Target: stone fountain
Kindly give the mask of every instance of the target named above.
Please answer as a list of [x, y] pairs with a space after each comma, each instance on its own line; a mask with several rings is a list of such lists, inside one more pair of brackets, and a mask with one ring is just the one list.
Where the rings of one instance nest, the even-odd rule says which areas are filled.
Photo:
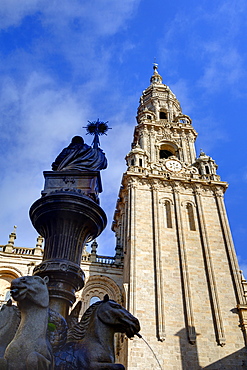
[[103, 210], [99, 205], [99, 194], [102, 190], [100, 171], [106, 168], [107, 162], [104, 154], [100, 148], [87, 146], [81, 136], [76, 136], [72, 140], [70, 145], [61, 152], [52, 165], [53, 171], [44, 171], [45, 184], [42, 196], [31, 206], [30, 217], [34, 227], [45, 239], [43, 262], [34, 269], [34, 274], [42, 277], [49, 276], [48, 286], [50, 297], [50, 307], [67, 318], [69, 308], [75, 301], [75, 293], [84, 286], [84, 274], [80, 267], [80, 263], [83, 249], [86, 243], [95, 238], [102, 232], [106, 225], [106, 216]]
[[[138, 320], [122, 307], [106, 296], [103, 301], [97, 302], [86, 311], [80, 323], [75, 323], [73, 327], [68, 328], [67, 321], [70, 309], [75, 301], [75, 293], [84, 287], [84, 274], [80, 266], [82, 252], [85, 244], [98, 236], [104, 229], [107, 221], [105, 213], [99, 204], [99, 194], [102, 190], [100, 171], [108, 166], [104, 152], [99, 148], [99, 135], [105, 134], [108, 129], [107, 123], [97, 121], [87, 124], [87, 132], [94, 135], [92, 146], [85, 144], [83, 138], [79, 136], [74, 137], [68, 147], [62, 150], [52, 165], [52, 171], [44, 171], [45, 184], [40, 198], [30, 207], [30, 217], [33, 225], [40, 235], [45, 238], [44, 253], [42, 263], [34, 268], [33, 276], [23, 277], [13, 280], [11, 284], [11, 295], [16, 300], [20, 313], [9, 304], [2, 308], [0, 312], [0, 322], [7, 318], [7, 312], [13, 315], [21, 315], [21, 321], [13, 339], [5, 343], [5, 336], [0, 337], [0, 346], [6, 347], [4, 355], [0, 360], [0, 369], [12, 370], [67, 369], [124, 369], [123, 365], [114, 363], [114, 331], [125, 332], [128, 337], [134, 336], [140, 329]], [[106, 322], [104, 327], [104, 313], [107, 309], [107, 317], [112, 317], [112, 322]], [[38, 297], [42, 292], [42, 298]]]

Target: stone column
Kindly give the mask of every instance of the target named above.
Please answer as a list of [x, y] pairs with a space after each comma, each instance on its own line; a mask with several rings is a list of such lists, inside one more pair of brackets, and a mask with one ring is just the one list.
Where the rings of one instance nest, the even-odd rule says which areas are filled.
[[45, 195], [39, 199], [31, 206], [30, 213], [30, 217], [34, 227], [45, 239], [43, 262], [34, 269], [34, 274], [38, 275], [42, 277], [49, 276], [49, 281], [48, 285], [50, 297], [50, 307], [61, 314], [66, 318], [69, 308], [75, 301], [75, 292], [81, 289], [84, 284], [84, 274], [80, 267], [82, 253], [85, 243], [97, 237], [106, 226], [106, 216], [104, 212], [95, 200], [97, 199], [97, 179], [98, 173], [77, 173], [77, 177], [70, 181], [71, 186], [64, 188], [60, 186], [64, 183], [68, 186], [65, 173], [49, 172], [45, 173], [46, 180], [44, 192], [41, 192]]

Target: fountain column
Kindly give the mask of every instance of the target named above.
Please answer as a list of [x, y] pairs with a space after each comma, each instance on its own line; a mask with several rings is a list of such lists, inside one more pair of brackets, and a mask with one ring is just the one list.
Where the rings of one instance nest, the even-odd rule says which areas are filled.
[[30, 212], [30, 217], [33, 225], [40, 235], [45, 238], [43, 262], [34, 269], [34, 275], [38, 275], [42, 277], [49, 276], [48, 286], [50, 297], [50, 307], [61, 314], [66, 318], [68, 313], [69, 308], [75, 301], [75, 292], [83, 288], [84, 282], [84, 274], [80, 266], [82, 253], [84, 245], [98, 236], [106, 226], [106, 215], [98, 203], [98, 194], [101, 190], [100, 171], [82, 171], [48, 171], [44, 172], [45, 182], [45, 186], [42, 192], [42, 197], [35, 202], [31, 207]]

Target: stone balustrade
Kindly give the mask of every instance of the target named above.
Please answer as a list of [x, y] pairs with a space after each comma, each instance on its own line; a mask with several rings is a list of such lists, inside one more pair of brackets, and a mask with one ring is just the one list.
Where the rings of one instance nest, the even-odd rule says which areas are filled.
[[[43, 249], [39, 248], [33, 248], [19, 247], [7, 245], [3, 245], [5, 246], [0, 246], [0, 250], [4, 253], [9, 254], [19, 255], [26, 256], [42, 256], [43, 254]], [[81, 259], [82, 263], [85, 262], [94, 262], [102, 264], [110, 265], [116, 263], [115, 258], [116, 257], [110, 256], [96, 255], [96, 256], [92, 254], [83, 254]]]
[[2, 247], [2, 252], [9, 253], [17, 255], [39, 255], [39, 256], [43, 254], [43, 250], [40, 248], [34, 248], [18, 247], [7, 245], [3, 246]]

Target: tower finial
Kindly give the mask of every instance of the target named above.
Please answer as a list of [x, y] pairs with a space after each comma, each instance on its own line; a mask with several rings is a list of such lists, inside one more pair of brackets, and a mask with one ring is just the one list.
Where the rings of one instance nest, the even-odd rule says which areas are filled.
[[156, 58], [154, 58], [153, 69], [154, 70], [153, 75], [152, 75], [150, 80], [151, 84], [153, 84], [158, 83], [158, 84], [162, 83], [162, 77], [159, 75], [158, 70], [158, 64], [156, 62]]
[[13, 245], [14, 247], [14, 241], [16, 238], [16, 232], [17, 226], [14, 226], [14, 228], [12, 232], [9, 236], [9, 240], [8, 243], [9, 245]]
[[158, 65], [156, 61], [156, 57], [154, 57], [154, 61], [153, 66], [154, 73], [158, 73]]

